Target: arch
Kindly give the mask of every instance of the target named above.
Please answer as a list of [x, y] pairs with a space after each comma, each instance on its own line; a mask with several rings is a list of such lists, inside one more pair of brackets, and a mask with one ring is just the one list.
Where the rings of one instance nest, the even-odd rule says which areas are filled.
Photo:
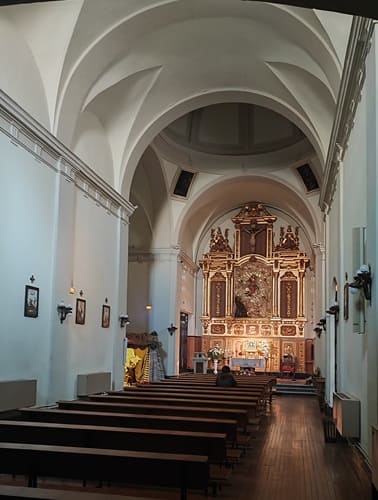
[[[242, 204], [252, 201], [259, 201], [265, 204], [276, 207], [300, 223], [301, 227], [305, 228], [307, 240], [313, 242], [321, 239], [321, 222], [308, 198], [304, 198], [294, 187], [284, 184], [282, 180], [272, 176], [266, 177], [262, 175], [238, 175], [240, 176], [224, 177], [217, 182], [212, 181], [211, 185], [207, 184], [189, 203], [178, 219], [176, 231], [177, 239], [175, 243], [195, 261], [196, 259], [195, 251], [199, 248], [201, 240], [210, 227], [219, 216], [236, 208]], [[205, 209], [209, 215], [205, 220], [203, 214]], [[189, 242], [193, 244], [189, 250]]]
[[284, 116], [295, 124], [306, 136], [314, 148], [322, 164], [325, 159], [325, 152], [317, 134], [312, 125], [299, 115], [297, 111], [276, 97], [253, 92], [253, 91], [245, 89], [216, 89], [204, 93], [193, 95], [178, 103], [173, 107], [165, 110], [140, 133], [122, 167], [121, 191], [125, 197], [129, 196], [132, 179], [140, 158], [147, 147], [162, 130], [171, 123], [183, 115], [198, 108], [213, 104], [217, 104], [225, 102], [244, 102], [259, 105], [270, 109]]

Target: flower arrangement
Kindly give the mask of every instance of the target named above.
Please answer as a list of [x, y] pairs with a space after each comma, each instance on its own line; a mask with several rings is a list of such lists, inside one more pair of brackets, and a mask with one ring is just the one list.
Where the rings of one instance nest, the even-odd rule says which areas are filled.
[[216, 345], [208, 350], [207, 355], [209, 360], [214, 361], [218, 361], [223, 359], [224, 357], [224, 351], [217, 343]]

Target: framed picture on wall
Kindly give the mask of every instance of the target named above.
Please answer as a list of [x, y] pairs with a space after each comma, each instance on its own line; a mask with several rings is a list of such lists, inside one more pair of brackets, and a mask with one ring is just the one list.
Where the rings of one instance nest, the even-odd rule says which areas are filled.
[[30, 285], [26, 285], [25, 288], [24, 311], [24, 316], [34, 318], [38, 317], [39, 303], [39, 288]]
[[86, 308], [86, 300], [77, 297], [76, 302], [76, 314], [75, 323], [78, 324], [83, 325], [85, 324]]
[[109, 305], [103, 305], [102, 308], [102, 320], [101, 324], [102, 328], [109, 328], [110, 324], [110, 309], [111, 309]]

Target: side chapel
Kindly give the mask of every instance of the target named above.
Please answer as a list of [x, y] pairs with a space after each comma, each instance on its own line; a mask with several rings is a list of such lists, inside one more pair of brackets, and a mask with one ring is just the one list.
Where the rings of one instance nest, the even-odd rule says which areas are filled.
[[202, 256], [200, 264], [203, 273], [202, 326], [202, 350], [206, 352], [211, 346], [218, 345], [224, 350], [227, 363], [234, 367], [249, 364], [261, 371], [280, 372], [282, 365], [282, 360], [291, 357], [295, 360], [297, 372], [312, 372], [312, 347], [307, 345], [304, 336], [304, 326], [306, 322], [305, 297], [306, 278], [305, 273], [311, 260], [300, 249], [299, 228], [281, 227], [278, 244], [274, 243], [274, 227], [277, 217], [271, 215], [263, 204], [254, 202], [243, 207], [236, 216], [231, 219], [234, 225], [234, 247], [230, 247], [228, 229], [211, 229], [210, 251]]

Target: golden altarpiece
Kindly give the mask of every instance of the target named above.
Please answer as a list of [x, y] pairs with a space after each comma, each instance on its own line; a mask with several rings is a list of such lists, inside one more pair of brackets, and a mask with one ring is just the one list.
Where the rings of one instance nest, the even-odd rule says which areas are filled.
[[228, 229], [212, 229], [209, 252], [204, 254], [200, 264], [203, 274], [203, 299], [201, 320], [203, 329], [202, 348], [205, 353], [211, 347], [217, 344], [224, 349], [227, 363], [240, 366], [249, 360], [259, 369], [275, 372], [280, 372], [280, 362], [285, 355], [295, 356], [297, 372], [305, 372], [305, 351], [304, 328], [306, 320], [304, 297], [306, 283], [305, 272], [310, 260], [300, 249], [299, 230], [290, 226], [280, 227], [279, 240], [275, 246], [274, 239], [274, 224], [278, 218], [269, 213], [264, 205], [257, 203], [250, 203], [242, 208], [238, 214], [231, 219], [234, 225], [234, 248], [230, 247]]

